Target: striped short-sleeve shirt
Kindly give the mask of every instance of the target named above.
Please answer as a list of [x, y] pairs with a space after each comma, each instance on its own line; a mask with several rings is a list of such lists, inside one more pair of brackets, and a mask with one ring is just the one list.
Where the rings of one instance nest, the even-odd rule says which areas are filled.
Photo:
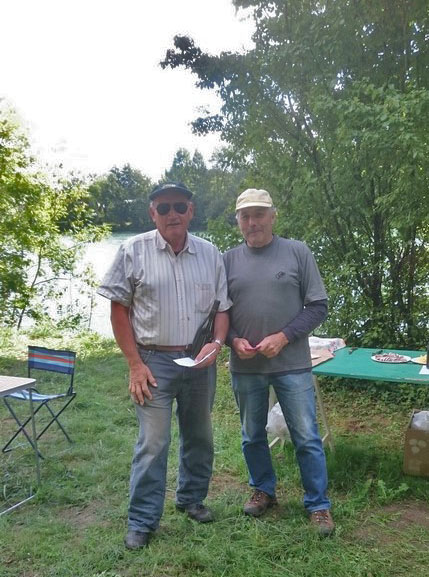
[[137, 344], [148, 345], [162, 345], [166, 346], [187, 345], [192, 342], [197, 329], [206, 317], [215, 299], [220, 301], [219, 312], [227, 310], [231, 305], [227, 292], [226, 276], [222, 257], [216, 247], [209, 242], [188, 233], [184, 249], [177, 256], [156, 229], [133, 237], [124, 242], [119, 249], [111, 266], [97, 291], [100, 295], [130, 308], [130, 318]]

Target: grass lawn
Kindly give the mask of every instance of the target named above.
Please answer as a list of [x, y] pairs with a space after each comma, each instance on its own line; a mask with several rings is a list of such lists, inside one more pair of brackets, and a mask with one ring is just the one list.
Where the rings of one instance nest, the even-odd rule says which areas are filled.
[[[401, 470], [404, 431], [412, 408], [429, 408], [429, 393], [424, 387], [379, 385], [319, 379], [336, 445], [334, 454], [327, 450], [331, 496], [337, 529], [335, 536], [322, 540], [310, 530], [302, 505], [302, 489], [293, 451], [289, 445], [272, 449], [278, 480], [279, 506], [260, 519], [246, 518], [241, 508], [249, 494], [245, 465], [241, 454], [239, 418], [230, 388], [225, 352], [219, 362], [217, 397], [213, 416], [216, 454], [214, 474], [208, 501], [216, 516], [216, 523], [199, 525], [174, 509], [174, 496], [177, 462], [177, 433], [174, 425], [169, 465], [167, 499], [160, 528], [147, 550], [135, 552], [124, 550], [123, 539], [126, 528], [129, 470], [137, 428], [133, 406], [128, 396], [126, 364], [114, 343], [92, 334], [83, 334], [78, 337], [4, 337], [0, 344], [0, 374], [26, 375], [26, 344], [73, 348], [79, 354], [75, 380], [77, 396], [62, 419], [75, 442], [70, 446], [55, 428], [39, 443], [45, 458], [42, 463], [42, 486], [36, 498], [13, 512], [0, 518], [0, 577], [192, 577], [263, 577], [358, 577], [426, 576], [428, 572], [429, 516], [429, 479], [404, 476]], [[35, 476], [33, 456], [27, 446], [0, 456], [2, 481], [1, 508], [25, 495]], [[2, 402], [0, 407], [1, 441], [5, 442], [13, 424]]]

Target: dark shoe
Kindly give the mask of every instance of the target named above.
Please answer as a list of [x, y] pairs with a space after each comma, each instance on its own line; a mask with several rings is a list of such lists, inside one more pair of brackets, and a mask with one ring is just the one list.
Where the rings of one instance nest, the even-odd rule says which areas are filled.
[[333, 534], [335, 530], [335, 525], [332, 518], [330, 511], [327, 509], [312, 512], [309, 516], [311, 525], [316, 529], [320, 536], [327, 537]]
[[196, 504], [192, 504], [186, 505], [176, 504], [176, 509], [182, 512], [186, 512], [189, 517], [194, 520], [200, 523], [206, 523], [214, 521], [214, 516], [211, 510], [202, 504], [198, 503]]
[[265, 513], [267, 509], [273, 506], [277, 505], [277, 501], [276, 496], [272, 497], [265, 493], [259, 490], [255, 490], [250, 499], [250, 500], [245, 503], [244, 508], [244, 513], [252, 516], [256, 517], [260, 516]]
[[124, 540], [125, 546], [127, 549], [134, 550], [146, 547], [148, 545], [150, 538], [150, 533], [146, 532], [140, 532], [129, 530]]

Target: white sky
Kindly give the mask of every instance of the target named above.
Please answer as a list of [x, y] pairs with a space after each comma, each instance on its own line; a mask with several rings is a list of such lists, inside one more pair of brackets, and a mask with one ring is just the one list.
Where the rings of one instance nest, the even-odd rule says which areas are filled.
[[0, 0], [0, 52], [2, 59], [0, 78], [0, 97], [5, 97], [17, 110], [28, 129], [37, 155], [51, 164], [62, 162], [67, 170], [102, 173], [114, 166], [129, 164], [156, 180], [168, 169], [178, 148], [183, 147], [193, 152], [197, 147], [207, 159], [219, 142], [215, 136], [197, 137], [191, 134], [190, 122], [198, 116], [199, 106], [209, 106], [215, 112], [217, 100], [212, 92], [195, 89], [193, 75], [183, 70], [162, 70], [159, 65], [176, 34], [189, 34], [202, 49], [216, 54], [223, 50], [240, 50], [251, 45], [252, 23], [237, 16], [230, 0]]

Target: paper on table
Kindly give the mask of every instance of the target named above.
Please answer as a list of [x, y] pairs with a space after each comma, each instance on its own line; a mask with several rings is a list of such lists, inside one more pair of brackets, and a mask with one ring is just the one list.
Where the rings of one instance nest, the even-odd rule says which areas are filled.
[[420, 370], [419, 374], [426, 375], [428, 375], [429, 374], [429, 370], [426, 366], [422, 366], [421, 370]]
[[203, 357], [200, 361], [196, 361], [190, 357], [180, 358], [178, 359], [174, 359], [174, 362], [179, 365], [185, 367], [194, 367], [198, 365], [204, 361], [213, 354], [215, 353], [216, 349], [213, 349], [212, 351]]
[[317, 349], [315, 350], [311, 349], [311, 359], [312, 367], [314, 367], [334, 357], [333, 353], [331, 352], [327, 349]]

